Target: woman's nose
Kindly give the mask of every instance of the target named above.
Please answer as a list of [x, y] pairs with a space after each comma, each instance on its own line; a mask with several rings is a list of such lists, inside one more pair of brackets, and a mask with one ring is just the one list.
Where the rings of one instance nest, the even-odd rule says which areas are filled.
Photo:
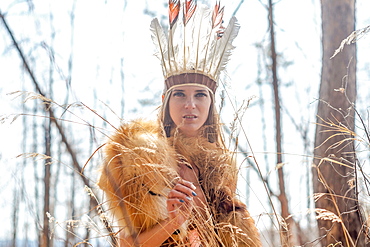
[[194, 109], [195, 107], [195, 103], [194, 99], [190, 98], [188, 99], [187, 100], [185, 106], [186, 109]]

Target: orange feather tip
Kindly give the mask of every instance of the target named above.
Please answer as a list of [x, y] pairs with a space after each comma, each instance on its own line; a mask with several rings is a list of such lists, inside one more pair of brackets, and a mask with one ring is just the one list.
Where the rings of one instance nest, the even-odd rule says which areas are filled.
[[175, 24], [178, 18], [180, 10], [180, 0], [169, 0], [169, 19], [170, 29]]
[[195, 0], [187, 0], [185, 4], [184, 13], [183, 21], [185, 26], [191, 18], [195, 12], [197, 5], [197, 1]]
[[220, 0], [215, 6], [212, 17], [212, 28], [214, 28], [222, 23], [224, 12], [224, 5], [221, 9], [220, 2]]

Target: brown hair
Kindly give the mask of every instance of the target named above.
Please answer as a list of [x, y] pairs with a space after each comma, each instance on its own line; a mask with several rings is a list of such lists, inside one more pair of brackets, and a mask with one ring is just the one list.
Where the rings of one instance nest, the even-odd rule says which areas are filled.
[[[219, 116], [216, 109], [215, 102], [215, 98], [213, 92], [210, 90], [208, 90], [211, 98], [211, 103], [207, 119], [203, 126], [201, 130], [201, 136], [205, 137], [211, 143], [215, 143], [224, 147], [223, 139], [221, 134]], [[164, 94], [162, 105], [160, 106], [159, 113], [159, 119], [161, 123], [166, 137], [173, 135], [173, 131], [176, 127], [170, 115], [169, 110], [169, 100], [174, 89], [168, 89]]]

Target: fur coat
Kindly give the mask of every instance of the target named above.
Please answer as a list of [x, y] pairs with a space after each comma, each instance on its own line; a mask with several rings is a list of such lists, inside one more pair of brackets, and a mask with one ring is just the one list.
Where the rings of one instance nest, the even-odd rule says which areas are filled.
[[185, 163], [192, 167], [197, 167], [199, 183], [204, 193], [207, 203], [206, 215], [194, 212], [194, 216], [169, 238], [162, 246], [186, 246], [188, 231], [196, 228], [203, 246], [261, 246], [257, 229], [245, 205], [236, 198], [237, 169], [230, 153], [201, 137], [195, 138], [187, 138], [179, 135], [169, 138], [164, 137], [158, 123], [138, 120], [122, 125], [109, 139], [106, 144], [104, 161], [98, 183], [99, 187], [104, 190], [108, 200], [109, 209], [115, 217], [118, 227], [124, 231], [126, 236], [135, 236], [152, 227], [158, 222], [167, 218], [166, 202], [167, 196], [179, 176], [178, 169], [179, 163]]

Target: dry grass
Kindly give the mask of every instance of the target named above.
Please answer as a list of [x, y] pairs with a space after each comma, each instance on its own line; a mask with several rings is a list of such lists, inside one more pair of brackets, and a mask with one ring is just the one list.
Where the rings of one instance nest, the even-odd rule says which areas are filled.
[[[333, 246], [345, 244], [345, 246], [358, 246], [357, 243], [358, 238], [365, 238], [365, 242], [370, 242], [369, 227], [369, 222], [370, 206], [369, 202], [359, 200], [358, 194], [362, 194], [365, 198], [370, 196], [369, 190], [360, 190], [360, 188], [367, 188], [370, 186], [369, 179], [369, 175], [365, 173], [362, 166], [359, 161], [355, 158], [355, 163], [349, 161], [343, 158], [337, 159], [339, 158], [330, 156], [321, 159], [316, 167], [320, 181], [328, 191], [328, 193], [319, 193], [314, 195], [315, 202], [325, 197], [330, 197], [335, 209], [335, 213], [324, 209], [315, 209], [317, 216], [317, 220], [322, 220], [329, 221], [340, 224], [346, 241], [345, 243], [339, 243], [328, 245]], [[319, 146], [323, 145], [331, 139], [340, 136], [341, 140], [330, 145], [327, 150], [335, 148], [340, 152], [349, 145], [355, 146], [355, 142], [366, 147], [368, 153], [370, 150], [370, 145], [369, 126], [366, 126], [361, 116], [355, 111], [362, 125], [359, 129], [363, 129], [363, 133], [361, 136], [338, 121], [326, 121], [321, 119], [323, 123], [319, 125], [324, 127], [326, 132], [333, 132], [333, 135], [331, 135]], [[334, 190], [328, 184], [320, 169], [323, 164], [332, 166], [334, 171], [335, 171], [334, 165], [345, 167], [353, 171], [354, 176], [347, 181], [349, 188], [356, 190], [355, 198], [342, 195], [335, 194]], [[357, 210], [360, 215], [360, 219], [362, 223], [361, 229], [359, 229], [359, 235], [356, 240], [350, 234], [341, 216], [351, 213], [355, 213]], [[356, 206], [358, 209], [345, 212], [340, 211], [337, 201], [338, 198], [355, 202]], [[353, 151], [352, 155], [356, 157], [356, 153]], [[331, 232], [329, 228], [328, 233]]]
[[361, 39], [362, 38], [370, 32], [370, 25], [366, 27], [352, 32], [348, 37], [343, 40], [338, 48], [334, 53], [331, 58], [333, 58], [344, 49], [345, 45], [349, 45], [354, 43]]
[[[97, 238], [105, 238], [113, 247], [113, 240], [118, 232], [115, 226], [116, 222], [108, 217], [109, 214], [106, 213], [108, 202], [104, 200], [101, 203], [96, 196], [96, 193], [90, 187], [86, 187], [86, 191], [93, 201], [97, 202], [95, 207], [90, 210], [97, 210], [98, 218], [82, 217], [85, 219], [77, 219], [61, 221], [56, 221], [51, 215], [49, 218], [54, 226], [72, 234], [79, 241], [75, 246], [85, 245], [93, 246], [92, 242], [97, 239], [84, 239], [77, 234], [75, 230], [77, 228], [89, 229], [96, 233]], [[25, 92], [15, 92], [14, 94], [18, 97], [22, 95], [26, 95], [25, 103], [30, 100], [40, 100], [43, 102], [49, 102], [47, 107], [59, 107], [63, 109], [65, 113], [63, 113], [61, 118], [55, 119], [58, 121], [81, 125], [91, 128], [100, 132], [102, 135], [107, 136], [107, 129], [97, 127], [80, 118], [72, 110], [76, 108], [81, 109], [86, 109], [102, 120], [105, 121], [115, 129], [107, 120], [102, 117], [94, 110], [80, 103], [71, 104], [66, 106], [60, 105], [53, 101], [36, 94]], [[363, 143], [366, 147], [370, 147], [370, 139], [367, 126], [362, 126], [365, 131], [366, 135], [360, 135], [350, 130], [338, 122], [328, 121], [323, 121], [323, 125], [327, 128], [326, 132], [331, 132], [335, 133], [325, 141], [328, 141], [338, 135], [347, 136], [343, 140], [332, 145], [330, 148], [342, 148], [354, 142]], [[316, 213], [316, 219], [342, 224], [343, 228], [343, 235], [347, 236], [347, 246], [357, 246], [349, 236], [348, 232], [343, 223], [341, 216], [344, 212], [337, 211], [333, 212], [323, 209], [314, 209], [311, 213]], [[242, 129], [239, 133], [238, 126], [240, 129], [240, 119], [244, 114], [250, 101], [238, 109], [233, 122], [239, 122], [230, 125], [234, 136], [245, 134]], [[277, 233], [288, 231], [287, 223], [286, 219], [282, 219], [278, 213], [275, 211], [268, 217], [275, 218], [278, 225], [275, 229]], [[51, 157], [36, 153], [26, 153], [18, 156], [20, 157], [41, 160], [52, 160], [49, 165], [56, 163], [62, 164], [61, 160], [56, 160]], [[203, 224], [204, 229], [202, 232], [204, 239], [216, 239], [220, 237], [208, 229], [214, 229], [215, 226], [206, 220], [206, 224]], [[322, 159], [318, 167], [318, 170], [323, 162], [329, 162], [336, 165], [355, 169], [344, 160], [339, 160], [328, 157]], [[82, 174], [92, 158], [98, 154], [103, 145], [96, 148], [95, 150], [83, 165], [80, 171], [75, 170], [77, 173]], [[369, 227], [370, 217], [368, 213], [364, 218], [363, 233], [369, 236]], [[314, 197], [316, 201], [324, 196], [339, 197], [344, 197], [341, 195], [330, 194], [315, 194]], [[365, 186], [369, 186], [369, 176], [362, 171], [361, 167], [358, 167], [364, 178], [363, 182]], [[238, 229], [233, 229], [232, 225], [224, 224], [216, 227], [220, 230], [229, 228], [238, 233]], [[18, 116], [26, 116], [48, 118], [45, 116], [41, 116], [24, 113], [15, 115], [14, 122]], [[79, 121], [63, 118], [66, 112], [76, 117]], [[2, 118], [3, 122], [10, 117], [8, 116]], [[71, 165], [63, 164], [72, 168], [75, 169]], [[204, 246], [214, 246], [211, 243]], [[271, 190], [267, 189], [266, 189], [270, 195]], [[340, 245], [340, 242], [331, 246]], [[321, 179], [325, 184], [325, 178]], [[310, 246], [309, 242], [304, 246]], [[255, 160], [257, 167], [259, 163]], [[282, 164], [278, 163], [277, 168]], [[254, 158], [256, 156], [252, 155], [250, 157]], [[352, 181], [355, 185], [357, 181]], [[272, 206], [274, 204], [270, 198]], [[262, 172], [261, 179], [263, 179]]]

